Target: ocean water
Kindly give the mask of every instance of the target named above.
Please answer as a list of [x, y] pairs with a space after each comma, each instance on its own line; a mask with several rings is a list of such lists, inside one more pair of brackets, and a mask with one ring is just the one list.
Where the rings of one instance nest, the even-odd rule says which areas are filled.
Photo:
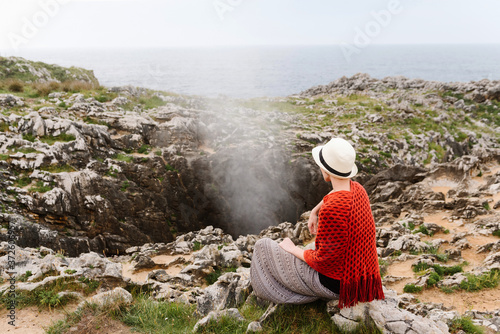
[[[103, 86], [133, 85], [185, 94], [212, 96], [224, 95], [238, 98], [286, 96], [300, 92], [315, 85], [326, 84], [343, 76], [351, 76], [361, 71], [377, 78], [400, 75], [412, 78], [449, 82], [487, 79], [500, 80], [500, 45], [372, 45], [365, 48], [350, 58], [346, 58], [340, 47], [332, 44], [332, 46], [296, 46], [185, 48], [153, 49], [105, 49], [23, 50], [15, 54], [29, 59], [67, 66], [75, 66], [92, 69]], [[2, 52], [2, 56], [15, 55]]]

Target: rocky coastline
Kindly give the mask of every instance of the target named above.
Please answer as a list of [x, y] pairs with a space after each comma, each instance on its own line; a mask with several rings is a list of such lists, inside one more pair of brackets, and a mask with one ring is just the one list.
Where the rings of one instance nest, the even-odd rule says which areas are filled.
[[[135, 87], [101, 87], [90, 70], [66, 70], [24, 60], [3, 58], [0, 71], [0, 145], [0, 206], [0, 274], [3, 279], [0, 291], [8, 290], [9, 233], [16, 235], [16, 289], [28, 294], [64, 282], [96, 287], [88, 294], [70, 289], [58, 292], [58, 298], [73, 298], [81, 308], [85, 300], [105, 307], [110, 303], [133, 304], [132, 290], [139, 289], [156, 301], [196, 305], [197, 331], [219, 316], [245, 320], [239, 310], [248, 303], [263, 303], [253, 296], [248, 274], [254, 243], [263, 236], [278, 240], [288, 237], [307, 248], [315, 245], [307, 229], [308, 211], [329, 191], [310, 155], [311, 148], [339, 135], [352, 142], [358, 153], [359, 175], [354, 179], [364, 186], [370, 197], [377, 228], [377, 247], [387, 300], [340, 311], [332, 301], [325, 311], [338, 328], [355, 328], [368, 319], [385, 333], [453, 333], [453, 320], [464, 316], [488, 332], [500, 332], [500, 190], [500, 81], [484, 80], [466, 83], [444, 83], [397, 77], [376, 79], [362, 73], [283, 98], [239, 99], [187, 96]], [[281, 306], [265, 305], [267, 312], [248, 324], [248, 331], [260, 331]], [[92, 88], [63, 84], [71, 80], [86, 81]], [[22, 80], [12, 78], [20, 73], [31, 73]]]

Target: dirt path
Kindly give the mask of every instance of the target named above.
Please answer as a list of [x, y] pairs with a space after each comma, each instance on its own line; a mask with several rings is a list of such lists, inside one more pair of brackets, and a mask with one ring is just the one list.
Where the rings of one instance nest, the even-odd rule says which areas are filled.
[[490, 311], [500, 308], [500, 288], [483, 290], [475, 292], [456, 291], [449, 294], [443, 292], [437, 288], [433, 288], [431, 289], [427, 289], [422, 292], [414, 295], [422, 302], [443, 303], [444, 306], [449, 307], [454, 307], [455, 310], [461, 314], [469, 310]]
[[46, 332], [45, 329], [49, 327], [60, 320], [63, 320], [66, 316], [66, 312], [70, 313], [77, 309], [77, 303], [65, 305], [63, 309], [59, 308], [54, 310], [47, 310], [39, 311], [36, 306], [32, 306], [21, 309], [16, 309], [16, 316], [15, 327], [8, 324], [7, 316], [8, 312], [5, 308], [0, 311], [0, 318], [2, 319], [0, 323], [0, 333], [38, 334], [42, 334]]

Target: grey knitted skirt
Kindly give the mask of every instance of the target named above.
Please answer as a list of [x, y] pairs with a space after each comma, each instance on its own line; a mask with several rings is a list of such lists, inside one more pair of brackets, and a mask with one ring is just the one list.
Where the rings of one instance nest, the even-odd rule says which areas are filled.
[[251, 283], [255, 295], [261, 298], [279, 304], [304, 304], [320, 299], [327, 300], [338, 299], [339, 295], [331, 291], [320, 283], [318, 272], [313, 269], [305, 262], [282, 249], [278, 243], [268, 238], [264, 238], [257, 241], [254, 247], [250, 272]]

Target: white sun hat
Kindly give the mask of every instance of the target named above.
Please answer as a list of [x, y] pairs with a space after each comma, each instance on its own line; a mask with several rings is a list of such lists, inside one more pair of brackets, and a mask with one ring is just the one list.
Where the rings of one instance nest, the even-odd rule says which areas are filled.
[[327, 144], [316, 147], [312, 150], [312, 155], [317, 165], [323, 169], [329, 174], [338, 178], [347, 179], [354, 177], [357, 173], [358, 169], [355, 163], [356, 153], [351, 144], [347, 141], [341, 138], [332, 138]]

